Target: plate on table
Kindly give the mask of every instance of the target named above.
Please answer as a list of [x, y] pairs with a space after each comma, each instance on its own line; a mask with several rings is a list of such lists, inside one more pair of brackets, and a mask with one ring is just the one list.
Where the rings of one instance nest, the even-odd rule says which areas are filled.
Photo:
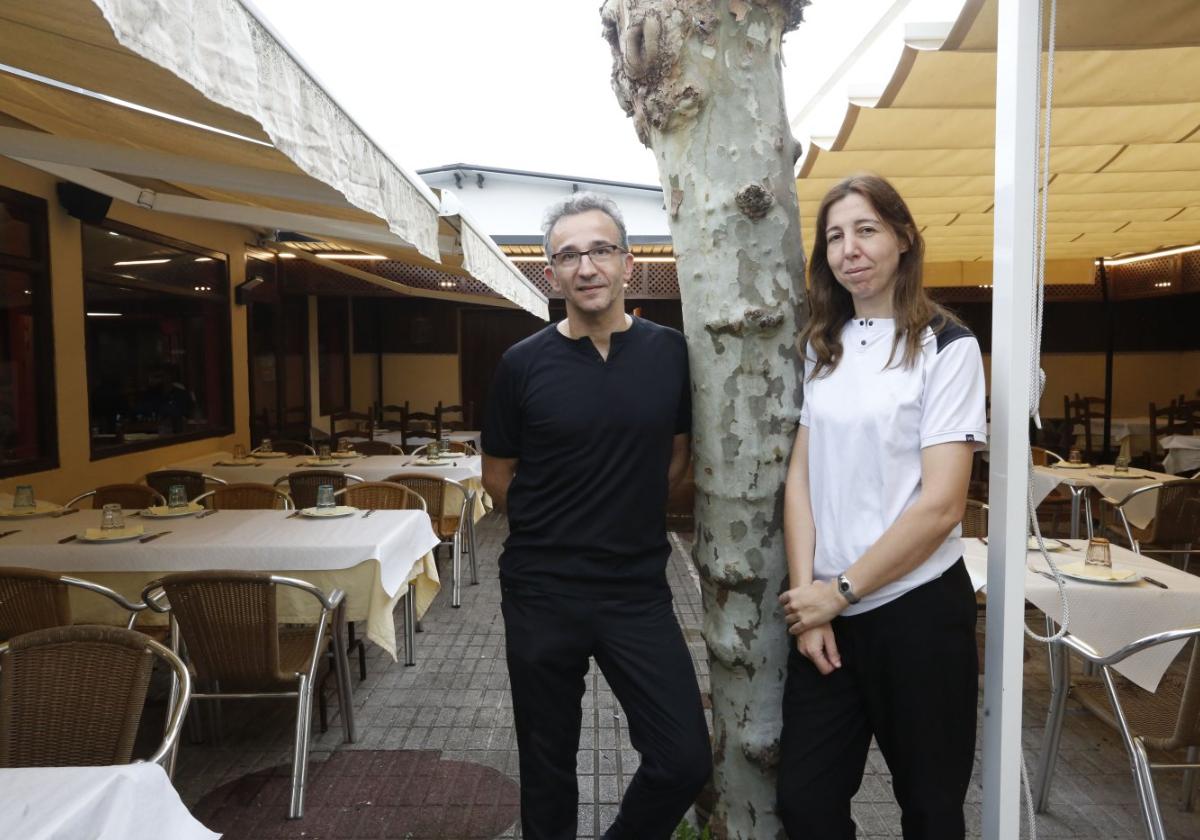
[[285, 458], [290, 457], [288, 453], [275, 451], [268, 452], [255, 452], [251, 453], [251, 457], [255, 458], [264, 459]]
[[123, 528], [107, 531], [100, 528], [87, 528], [84, 532], [77, 534], [77, 539], [84, 542], [119, 542], [141, 538], [145, 533], [144, 527], [140, 525], [131, 525]]
[[339, 505], [331, 508], [319, 508], [315, 507], [305, 508], [299, 511], [302, 516], [314, 518], [338, 518], [352, 515], [358, 512], [358, 508], [351, 506], [343, 505]]
[[456, 466], [456, 461], [452, 459], [447, 460], [439, 459], [435, 460], [427, 459], [419, 459], [412, 462], [412, 465], [417, 466], [443, 467], [450, 466]]
[[1088, 463], [1073, 463], [1066, 461], [1062, 461], [1052, 465], [1051, 469], [1088, 469], [1092, 468], [1092, 465]]
[[[1073, 547], [1059, 539], [1042, 537], [1047, 551], [1057, 552], [1071, 550]], [[1036, 538], [1032, 536], [1027, 536], [1027, 551], [1040, 551]]]
[[1112, 568], [1097, 566], [1088, 566], [1082, 561], [1057, 566], [1059, 571], [1066, 577], [1087, 582], [1101, 584], [1124, 585], [1136, 583], [1141, 580], [1141, 576], [1135, 570], [1126, 568]]
[[26, 518], [40, 516], [52, 515], [62, 510], [62, 506], [56, 503], [44, 501], [36, 501], [35, 506], [31, 508], [15, 509], [11, 507], [6, 507], [0, 508], [0, 518]]
[[1125, 479], [1129, 479], [1146, 480], [1144, 479], [1156, 480], [1154, 476], [1135, 471], [1117, 472], [1111, 469], [1102, 468], [1090, 474], [1094, 476], [1109, 479], [1114, 479], [1118, 480]]
[[338, 460], [362, 457], [362, 454], [354, 450], [346, 450], [344, 451], [341, 450], [337, 451], [330, 452], [332, 458]]
[[246, 458], [242, 459], [233, 459], [221, 460], [214, 463], [214, 466], [242, 466], [253, 467], [260, 466], [261, 462], [252, 458]]
[[172, 508], [168, 506], [154, 506], [141, 510], [140, 513], [143, 517], [158, 518], [171, 518], [194, 515], [206, 509], [201, 505], [191, 501], [187, 505], [179, 508]]

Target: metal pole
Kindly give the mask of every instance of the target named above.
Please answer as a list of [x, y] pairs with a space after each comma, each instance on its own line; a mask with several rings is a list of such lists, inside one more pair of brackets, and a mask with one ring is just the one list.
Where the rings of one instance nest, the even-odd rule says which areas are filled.
[[1113, 386], [1114, 340], [1115, 329], [1114, 312], [1106, 266], [1103, 257], [1099, 261], [1099, 276], [1105, 313], [1105, 367], [1103, 437], [1102, 449], [1104, 462], [1108, 463], [1112, 459], [1111, 446], [1111, 437]]
[[1020, 798], [1022, 669], [1027, 488], [1030, 458], [1028, 435], [1028, 398], [1032, 379], [1028, 351], [1033, 341], [1034, 249], [1036, 185], [1037, 123], [1040, 2], [1036, 0], [1000, 0], [998, 14], [996, 125], [992, 372], [992, 420], [989, 530], [983, 748], [983, 837], [987, 840], [1009, 840], [1020, 835]]

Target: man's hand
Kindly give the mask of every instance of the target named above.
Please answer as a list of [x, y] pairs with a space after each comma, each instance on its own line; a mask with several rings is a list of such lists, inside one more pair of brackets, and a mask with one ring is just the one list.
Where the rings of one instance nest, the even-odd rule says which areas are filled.
[[832, 584], [824, 581], [808, 583], [786, 591], [778, 599], [784, 609], [785, 620], [792, 635], [798, 635], [811, 628], [826, 624], [845, 609], [848, 603]]
[[830, 624], [827, 623], [806, 629], [799, 633], [796, 640], [797, 649], [800, 654], [812, 661], [822, 675], [828, 675], [836, 669], [841, 667], [842, 663], [838, 652], [834, 633]]

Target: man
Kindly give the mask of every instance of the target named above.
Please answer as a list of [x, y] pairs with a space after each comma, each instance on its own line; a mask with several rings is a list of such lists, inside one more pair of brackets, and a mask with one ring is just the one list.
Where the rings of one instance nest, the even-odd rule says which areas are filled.
[[674, 615], [665, 570], [669, 547], [664, 529], [668, 487], [685, 474], [689, 456], [690, 398], [686, 346], [679, 332], [624, 314], [624, 289], [634, 266], [621, 213], [609, 198], [580, 192], [549, 210], [544, 228], [547, 280], [565, 300], [567, 317], [511, 347], [501, 359], [489, 398], [483, 433], [483, 484], [498, 507], [508, 513], [510, 530], [500, 562], [508, 663], [520, 759], [523, 836], [529, 840], [575, 840], [578, 805], [576, 762], [589, 657], [594, 657], [625, 713], [632, 743], [643, 759], [604, 838], [667, 839], [711, 773], [710, 745], [693, 667]]

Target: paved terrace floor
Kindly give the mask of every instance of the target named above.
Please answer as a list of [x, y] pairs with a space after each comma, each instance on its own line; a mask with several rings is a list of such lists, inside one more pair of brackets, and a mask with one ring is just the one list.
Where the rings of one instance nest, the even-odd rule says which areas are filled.
[[[462, 609], [452, 610], [445, 590], [424, 618], [414, 668], [391, 662], [378, 648], [368, 647], [368, 677], [357, 683], [357, 664], [352, 660], [359, 742], [343, 745], [333, 696], [329, 731], [314, 736], [304, 820], [286, 821], [291, 741], [291, 707], [279, 701], [224, 702], [221, 737], [196, 744], [183, 740], [175, 782], [185, 801], [202, 821], [231, 840], [266, 838], [353, 840], [357, 838], [409, 838], [413, 840], [521, 837], [518, 816], [518, 762], [506, 668], [496, 562], [506, 530], [504, 518], [492, 513], [479, 525], [480, 585], [464, 587]], [[1120, 740], [1083, 710], [1072, 704], [1066, 724], [1050, 812], [1037, 819], [1040, 838], [1138, 838], [1143, 836], [1132, 780]], [[639, 762], [604, 677], [594, 667], [589, 675], [579, 755], [579, 838], [599, 838], [615, 813], [620, 795]], [[875, 748], [853, 810], [861, 837], [898, 839], [901, 835], [887, 767]], [[700, 632], [702, 607], [697, 580], [682, 540], [677, 538], [669, 569], [677, 614], [689, 642], [703, 691], [707, 691], [708, 662]], [[1032, 768], [1041, 736], [1048, 696], [1044, 649], [1027, 642], [1023, 743]], [[1200, 812], [1184, 813], [1176, 807], [1182, 775], [1163, 772], [1155, 776], [1170, 838], [1200, 838]], [[966, 808], [969, 837], [979, 837], [982, 796], [978, 758]]]

